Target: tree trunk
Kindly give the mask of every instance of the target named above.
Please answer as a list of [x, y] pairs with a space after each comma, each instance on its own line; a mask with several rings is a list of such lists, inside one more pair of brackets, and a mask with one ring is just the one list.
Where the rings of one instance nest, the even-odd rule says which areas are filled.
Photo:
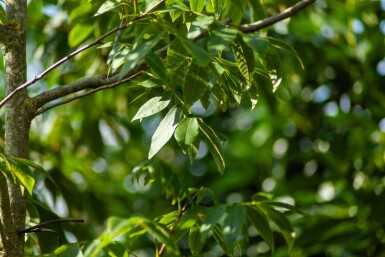
[[[8, 22], [2, 29], [1, 41], [5, 67], [5, 93], [8, 94], [26, 81], [26, 0], [5, 0], [8, 17]], [[23, 256], [24, 250], [24, 237], [18, 235], [18, 230], [24, 229], [25, 225], [25, 217], [26, 213], [25, 200], [21, 186], [7, 179], [1, 173], [0, 178], [0, 219], [1, 223], [0, 234], [1, 238], [0, 245], [0, 256], [19, 257]], [[29, 130], [32, 117], [31, 110], [28, 105], [29, 101], [26, 91], [22, 91], [10, 100], [5, 107], [5, 154], [9, 157], [13, 157], [28, 158]]]

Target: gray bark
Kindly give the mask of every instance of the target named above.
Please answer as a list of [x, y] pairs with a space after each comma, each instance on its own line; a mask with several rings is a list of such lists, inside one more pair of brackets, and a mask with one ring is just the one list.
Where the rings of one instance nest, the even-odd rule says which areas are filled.
[[[26, 0], [6, 0], [6, 6], [9, 22], [2, 28], [1, 43], [1, 49], [3, 54], [5, 67], [5, 93], [8, 94], [26, 81]], [[24, 195], [21, 186], [7, 179], [1, 173], [0, 180], [0, 220], [1, 224], [0, 235], [0, 256], [19, 257], [23, 256], [24, 250], [24, 237], [18, 235], [18, 230], [24, 229], [26, 211]], [[6, 104], [5, 109], [5, 154], [10, 157], [28, 158], [29, 132], [30, 124], [32, 117], [28, 98], [25, 90], [19, 93]]]

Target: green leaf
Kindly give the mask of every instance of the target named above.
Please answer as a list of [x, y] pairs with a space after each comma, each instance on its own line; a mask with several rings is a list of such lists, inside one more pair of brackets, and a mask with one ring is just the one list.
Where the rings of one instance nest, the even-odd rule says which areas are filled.
[[270, 206], [265, 204], [260, 204], [260, 205], [266, 213], [269, 218], [270, 219], [276, 224], [288, 245], [289, 250], [290, 252], [293, 246], [295, 237], [295, 233], [293, 228], [290, 222], [283, 213], [281, 213], [277, 211]]
[[199, 132], [199, 125], [197, 119], [198, 118], [194, 118], [184, 117], [180, 123], [179, 123], [174, 135], [178, 143], [181, 145], [181, 144], [189, 146], [193, 144], [195, 144], [194, 143]]
[[167, 51], [167, 63], [168, 65], [177, 66], [181, 65], [185, 60], [187, 58], [188, 54], [187, 50], [185, 49], [183, 45], [178, 38], [175, 38], [171, 43]]
[[197, 64], [201, 66], [205, 66], [209, 63], [210, 59], [210, 55], [209, 54], [204, 48], [197, 44], [189, 40], [182, 38], [178, 38], [181, 40], [182, 44], [184, 47], [188, 52], [193, 57], [196, 62], [197, 60]]
[[200, 229], [199, 225], [195, 224], [190, 230], [189, 235], [189, 244], [190, 250], [193, 256], [195, 256], [199, 255], [199, 254], [203, 248], [204, 244], [204, 241], [201, 240], [201, 236]]
[[175, 211], [162, 215], [159, 219], [159, 223], [171, 227], [169, 226], [173, 225], [179, 214], [179, 211]]
[[224, 6], [225, 0], [210, 0], [215, 12], [217, 20], [219, 18]]
[[211, 16], [197, 16], [195, 20], [192, 23], [189, 29], [187, 36], [188, 39], [193, 39], [200, 35], [202, 32], [207, 30], [210, 25], [214, 22], [214, 18]]
[[152, 88], [157, 87], [163, 85], [163, 81], [155, 78], [152, 78], [148, 79], [138, 83], [138, 85], [146, 88]]
[[83, 24], [79, 23], [75, 25], [71, 30], [68, 37], [68, 42], [70, 47], [75, 47], [79, 45], [81, 43], [92, 33], [94, 29], [93, 25], [89, 24]]
[[191, 164], [192, 164], [199, 150], [200, 144], [200, 139], [199, 134], [194, 142], [194, 143], [188, 146], [187, 151], [189, 158]]
[[162, 81], [167, 82], [167, 70], [166, 70], [162, 60], [157, 56], [154, 52], [150, 51], [145, 58], [145, 59], [147, 63], [153, 71]]
[[27, 159], [13, 157], [9, 159], [13, 160], [12, 161], [18, 164], [31, 167], [35, 169], [35, 170], [39, 172], [49, 179], [52, 183], [56, 185], [56, 183], [50, 173], [49, 173], [41, 166]]
[[282, 202], [268, 201], [266, 201], [263, 203], [277, 207], [284, 208], [288, 210], [293, 211], [293, 212], [301, 214], [308, 217], [310, 216], [309, 213], [306, 212], [302, 210], [295, 206]]
[[26, 188], [30, 195], [32, 195], [34, 186], [35, 184], [35, 180], [32, 172], [29, 168], [28, 166], [21, 165], [17, 163], [11, 163], [11, 171], [17, 178], [20, 183]]
[[240, 71], [246, 82], [248, 89], [251, 85], [251, 72], [253, 71], [254, 67], [254, 54], [252, 50], [244, 43], [241, 37], [239, 37], [233, 42], [232, 47], [231, 47], [237, 64]]
[[225, 252], [229, 253], [227, 246], [225, 242], [223, 232], [223, 228], [220, 224], [216, 224], [211, 231], [212, 234], [217, 243], [220, 245]]
[[183, 93], [184, 103], [189, 106], [193, 105], [197, 101], [203, 96], [208, 88], [209, 77], [205, 68], [199, 66], [192, 62], [186, 68], [185, 81], [183, 89]]
[[232, 44], [236, 37], [238, 33], [236, 29], [226, 27], [222, 27], [222, 28], [214, 30], [210, 33], [210, 37], [207, 44], [210, 55], [212, 57], [216, 56], [218, 53], [226, 49]]
[[223, 230], [224, 240], [226, 245], [229, 252], [232, 252], [236, 243], [238, 237], [241, 233], [241, 230], [245, 220], [245, 210], [244, 206], [237, 204], [230, 206], [227, 212], [228, 214], [224, 221], [223, 226]]
[[174, 133], [175, 130], [178, 124], [182, 114], [182, 110], [174, 105], [166, 115], [162, 121], [160, 123], [153, 136], [151, 141], [151, 145], [148, 158], [150, 159], [168, 142]]
[[55, 253], [55, 256], [60, 257], [82, 257], [84, 256], [78, 244], [74, 243], [75, 244], [69, 244], [63, 245], [56, 249], [54, 253]]
[[8, 16], [3, 6], [1, 4], [0, 7], [0, 25], [4, 25], [8, 23]]
[[226, 93], [226, 92], [222, 87], [220, 84], [217, 84], [210, 90], [213, 95], [213, 96], [217, 101], [222, 111], [223, 112], [224, 112], [228, 109], [230, 104], [229, 102], [229, 98]]
[[221, 222], [225, 216], [225, 206], [221, 204], [222, 205], [217, 205], [211, 208], [209, 212], [207, 213], [206, 217], [202, 223], [200, 230], [201, 236], [201, 240], [204, 241], [208, 238], [209, 232], [213, 229], [216, 224]]
[[118, 7], [119, 7], [120, 3], [116, 1], [108, 0], [102, 4], [98, 10], [94, 15], [95, 16], [97, 16], [110, 11]]
[[304, 68], [304, 67], [303, 63], [296, 50], [289, 45], [282, 41], [275, 38], [269, 37], [267, 37], [267, 38], [272, 46], [278, 49], [282, 49], [287, 52], [295, 58], [300, 64], [302, 68], [303, 70]]
[[248, 0], [249, 4], [249, 6], [251, 6], [252, 13], [251, 14], [251, 21], [258, 21], [263, 19], [267, 17], [267, 15], [261, 0]]
[[129, 257], [129, 251], [127, 251], [126, 247], [121, 243], [117, 241], [113, 242], [106, 247], [106, 251], [107, 250], [109, 255], [107, 256], [114, 257]]
[[262, 211], [260, 210], [258, 206], [252, 207], [254, 206], [246, 206], [247, 215], [254, 226], [259, 232], [264, 240], [265, 240], [270, 247], [273, 253], [274, 249], [274, 240], [273, 233], [269, 224], [266, 214]]
[[190, 0], [190, 7], [193, 12], [195, 12], [200, 13], [203, 9], [205, 5], [206, 1], [207, 0]]
[[157, 96], [150, 99], [140, 107], [138, 111], [135, 115], [132, 120], [133, 121], [147, 117], [155, 114], [165, 109], [169, 104], [171, 100], [172, 92], [166, 92], [161, 96]]
[[264, 37], [260, 37], [256, 35], [252, 34], [243, 34], [242, 37], [245, 43], [255, 51], [259, 56], [263, 56], [270, 46], [269, 45], [269, 41]]
[[[91, 11], [93, 7], [91, 3], [87, 2], [82, 2], [82, 3], [77, 6], [78, 7], [73, 8], [71, 12], [70, 11], [69, 20], [72, 24], [75, 20], [80, 19], [86, 16], [89, 16], [89, 12]], [[34, 16], [33, 14], [32, 16]], [[96, 17], [96, 14], [95, 15]]]
[[173, 22], [178, 18], [180, 17], [183, 12], [189, 10], [187, 6], [183, 3], [183, 0], [167, 0], [165, 1], [167, 8], [174, 8], [172, 9], [176, 11], [171, 11], [169, 12], [171, 19]]
[[260, 202], [271, 200], [272, 197], [273, 196], [264, 192], [259, 192], [252, 195], [252, 201], [255, 202], [259, 203]]
[[112, 216], [113, 217], [108, 218], [107, 223], [108, 233], [110, 237], [111, 240], [126, 233], [132, 229], [134, 225], [134, 224], [130, 219], [126, 219]]
[[0, 169], [1, 171], [6, 177], [11, 178], [14, 183], [17, 183], [17, 179], [16, 175], [12, 172], [12, 167], [11, 160], [9, 160], [5, 154], [0, 153], [0, 156], [2, 160], [4, 163], [0, 163]]
[[174, 233], [174, 240], [177, 242], [183, 238], [190, 230], [194, 225], [200, 217], [204, 216], [205, 215], [203, 214], [207, 212], [207, 208], [202, 206], [196, 206], [193, 208], [191, 208], [186, 211], [178, 222]]
[[135, 47], [129, 51], [125, 59], [125, 62], [119, 74], [121, 78], [123, 77], [137, 65], [150, 51], [163, 36], [165, 32], [161, 32], [151, 37], [145, 41], [135, 45]]
[[169, 234], [168, 231], [158, 224], [150, 220], [146, 219], [142, 217], [134, 217], [129, 219], [136, 224], [142, 227], [143, 228], [155, 238], [160, 241], [164, 243], [165, 243], [166, 247], [167, 247], [169, 256], [180, 256], [180, 254], [178, 248], [176, 244], [172, 239]]
[[213, 130], [200, 119], [198, 120], [199, 124], [199, 127], [205, 139], [208, 146], [210, 152], [214, 158], [215, 161], [219, 171], [221, 175], [222, 174], [224, 173], [225, 165], [224, 155], [220, 144], [220, 140], [219, 138]]

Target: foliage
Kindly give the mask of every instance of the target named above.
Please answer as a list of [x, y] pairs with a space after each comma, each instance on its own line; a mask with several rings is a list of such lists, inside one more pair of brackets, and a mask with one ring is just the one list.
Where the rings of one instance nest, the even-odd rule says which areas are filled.
[[170, 0], [147, 14], [158, 1], [152, 0], [124, 1], [66, 1], [56, 2], [37, 0], [29, 3], [29, 72], [34, 76], [76, 48], [89, 43], [120, 24], [128, 27], [106, 38], [98, 48], [91, 48], [65, 63], [28, 90], [34, 96], [45, 90], [67, 85], [81, 78], [106, 72], [109, 77], [117, 75], [123, 80], [127, 74], [138, 74], [126, 84], [46, 112], [36, 118], [31, 128], [31, 161], [12, 159], [2, 155], [1, 171], [10, 178], [24, 185], [30, 194], [28, 198], [28, 226], [54, 218], [70, 216], [86, 218], [86, 225], [68, 224], [56, 228], [65, 244], [59, 247], [56, 237], [41, 234], [28, 234], [26, 255], [69, 256], [259, 256], [309, 256], [382, 256], [383, 232], [383, 171], [384, 96], [380, 87], [384, 82], [383, 57], [378, 55], [378, 49], [383, 49], [383, 2], [358, 3], [352, 7], [337, 1], [318, 1], [313, 7], [271, 27], [251, 33], [243, 33], [240, 25], [263, 19], [289, 6], [294, 1], [237, 1], [233, 0], [187, 1]]

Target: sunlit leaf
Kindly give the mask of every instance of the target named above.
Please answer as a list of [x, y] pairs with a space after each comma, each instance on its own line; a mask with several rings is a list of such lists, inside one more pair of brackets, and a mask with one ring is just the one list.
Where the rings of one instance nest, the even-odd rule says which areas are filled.
[[233, 43], [231, 47], [237, 64], [240, 71], [246, 82], [248, 88], [249, 87], [251, 86], [251, 72], [253, 71], [254, 67], [254, 59], [252, 50], [245, 44], [241, 38], [242, 37], [238, 37]]
[[151, 78], [149, 79], [148, 79], [138, 83], [138, 85], [143, 87], [146, 88], [152, 88], [157, 87], [163, 85], [163, 81], [155, 78]]
[[[78, 19], [80, 19], [86, 15], [89, 15], [89, 13], [92, 9], [92, 4], [88, 2], [83, 2], [83, 3], [74, 8], [71, 12], [69, 16], [69, 20], [71, 23]], [[96, 17], [96, 14], [95, 15]]]
[[198, 66], [193, 62], [186, 67], [185, 81], [183, 89], [183, 96], [185, 104], [189, 106], [193, 104], [203, 96], [208, 88], [209, 77], [206, 70], [202, 67]]
[[8, 23], [8, 17], [6, 11], [5, 11], [3, 6], [1, 4], [0, 7], [0, 25], [4, 25]]
[[141, 43], [136, 45], [133, 49], [130, 50], [125, 58], [125, 62], [119, 74], [121, 76], [119, 77], [123, 77], [137, 65], [146, 56], [159, 40], [163, 37], [164, 33], [164, 31], [153, 36]]
[[211, 231], [212, 234], [214, 239], [215, 239], [217, 243], [221, 246], [224, 251], [228, 253], [229, 251], [225, 242], [223, 233], [223, 229], [222, 225], [218, 224], [216, 224]]
[[189, 8], [184, 4], [183, 0], [166, 0], [165, 3], [168, 8], [172, 7], [174, 8], [172, 9], [176, 11], [170, 11], [169, 13], [172, 20], [173, 21], [174, 21], [178, 18], [179, 18], [181, 14], [185, 11], [189, 10]]
[[172, 94], [171, 92], [166, 92], [161, 96], [157, 96], [150, 99], [140, 107], [140, 108], [133, 118], [132, 121], [139, 119], [141, 119], [155, 114], [165, 109], [169, 104], [171, 100]]
[[128, 219], [121, 218], [112, 216], [113, 217], [108, 218], [107, 223], [108, 230], [111, 240], [118, 236], [119, 236], [126, 233], [131, 230], [134, 225], [134, 223]]
[[214, 19], [212, 16], [197, 16], [195, 20], [192, 23], [189, 29], [187, 36], [188, 39], [193, 39], [198, 36], [204, 31], [208, 29], [209, 26], [213, 23]]
[[213, 130], [200, 119], [199, 120], [199, 127], [201, 132], [206, 141], [211, 154], [213, 156], [219, 171], [222, 175], [224, 173], [225, 165], [225, 161], [223, 152], [220, 144], [220, 140], [219, 138]]
[[79, 45], [81, 43], [92, 33], [94, 29], [93, 25], [89, 24], [85, 24], [79, 23], [75, 25], [71, 30], [68, 37], [68, 42], [71, 47], [75, 47]]
[[106, 249], [108, 252], [109, 256], [114, 257], [129, 257], [129, 253], [126, 248], [123, 244], [117, 241], [113, 242], [106, 247]]
[[190, 0], [190, 6], [191, 10], [195, 12], [200, 13], [204, 7], [205, 6], [206, 0]]
[[264, 204], [272, 205], [273, 206], [283, 208], [294, 212], [297, 213], [301, 214], [305, 216], [310, 216], [309, 213], [308, 213], [293, 205], [288, 204], [283, 202], [269, 201], [265, 201]]
[[52, 183], [56, 185], [55, 181], [51, 175], [51, 174], [46, 171], [43, 167], [27, 159], [13, 157], [9, 159], [13, 160], [12, 161], [20, 165], [28, 166], [33, 168], [38, 172], [39, 172], [49, 179]]
[[11, 166], [12, 166], [11, 171], [17, 178], [20, 183], [25, 187], [30, 195], [32, 195], [34, 186], [35, 184], [35, 180], [32, 172], [29, 168], [28, 166], [21, 165], [16, 163], [12, 163]]
[[182, 114], [182, 110], [176, 106], [173, 106], [160, 123], [153, 136], [151, 141], [151, 145], [148, 157], [150, 159], [168, 142], [174, 133], [175, 130], [180, 120]]
[[199, 125], [197, 119], [198, 118], [194, 118], [184, 117], [180, 123], [179, 123], [174, 135], [176, 139], [179, 144], [183, 144], [188, 146], [194, 144], [194, 143], [199, 132]]
[[108, 0], [103, 3], [95, 14], [94, 16], [97, 16], [110, 11], [115, 9], [116, 8], [120, 5], [118, 1]]
[[225, 2], [225, 0], [210, 0], [215, 12], [217, 20], [219, 17], [221, 12], [222, 12]]
[[159, 223], [170, 227], [175, 221], [177, 218], [179, 214], [179, 211], [175, 211], [162, 215], [159, 219]]
[[189, 146], [188, 147], [187, 151], [189, 158], [191, 164], [192, 164], [197, 154], [198, 154], [200, 143], [199, 137], [197, 137], [197, 138], [193, 144]]
[[223, 217], [225, 217], [225, 206], [223, 205], [217, 205], [213, 207], [212, 207], [208, 213], [207, 214], [205, 219], [202, 223], [201, 227], [200, 228], [201, 236], [201, 240], [204, 241], [206, 240], [209, 234], [209, 233], [214, 227], [217, 223], [223, 221]]
[[67, 244], [61, 246], [55, 250], [55, 256], [60, 257], [82, 257], [84, 256], [79, 245], [77, 244]]

